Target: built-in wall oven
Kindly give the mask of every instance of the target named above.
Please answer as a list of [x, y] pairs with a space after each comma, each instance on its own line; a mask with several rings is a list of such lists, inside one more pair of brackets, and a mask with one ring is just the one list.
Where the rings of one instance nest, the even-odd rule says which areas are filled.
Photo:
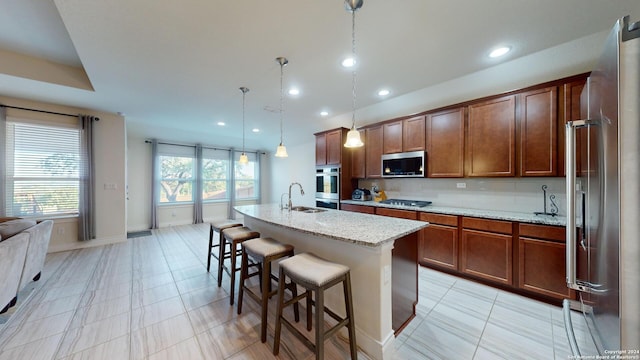
[[325, 208], [338, 209], [339, 207], [340, 174], [340, 167], [336, 166], [322, 166], [316, 168], [316, 207], [321, 207]]

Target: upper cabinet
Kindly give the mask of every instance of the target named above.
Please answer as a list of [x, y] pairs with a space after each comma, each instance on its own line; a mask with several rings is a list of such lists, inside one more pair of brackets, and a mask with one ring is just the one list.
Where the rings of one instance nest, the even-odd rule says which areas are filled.
[[469, 106], [469, 114], [466, 152], [467, 156], [466, 161], [467, 175], [471, 177], [502, 177], [515, 176], [515, 137], [516, 133], [515, 94], [473, 104]]
[[383, 153], [383, 129], [382, 124], [378, 126], [370, 127], [366, 129], [365, 154], [365, 174], [367, 178], [380, 178], [382, 173], [381, 164], [381, 157]]
[[345, 128], [340, 128], [324, 132], [315, 134], [316, 138], [316, 165], [339, 165], [343, 163], [342, 155], [343, 149], [343, 141], [346, 137], [346, 132], [349, 130]]
[[[346, 149], [344, 150], [351, 153], [351, 174], [352, 178], [366, 178], [365, 165], [365, 155], [366, 143], [365, 146], [356, 148]], [[365, 138], [366, 134], [366, 130], [361, 130], [360, 133], [362, 138]]]
[[417, 116], [411, 118], [385, 123], [383, 126], [383, 153], [386, 154], [425, 150], [425, 116]]
[[452, 178], [464, 176], [464, 137], [465, 127], [464, 116], [465, 112], [464, 107], [437, 112], [426, 116], [427, 172], [427, 176], [431, 178]]
[[[560, 115], [558, 130], [559, 148], [558, 166], [559, 172], [559, 176], [565, 176], [565, 124], [570, 121], [584, 119], [587, 115], [581, 113], [583, 105], [581, 101], [581, 95], [586, 83], [586, 77], [565, 83], [560, 89], [561, 97], [559, 113]], [[586, 143], [585, 131], [577, 132], [576, 141], [576, 159], [581, 159], [581, 149]], [[576, 161], [576, 172], [581, 174], [582, 170], [580, 167], [581, 161]]]
[[518, 141], [519, 151], [519, 176], [558, 176], [557, 111], [557, 86], [519, 93], [519, 137]]

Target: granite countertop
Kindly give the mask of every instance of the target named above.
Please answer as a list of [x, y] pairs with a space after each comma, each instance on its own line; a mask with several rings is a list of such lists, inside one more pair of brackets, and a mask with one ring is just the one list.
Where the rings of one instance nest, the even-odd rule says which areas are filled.
[[436, 206], [430, 205], [423, 207], [382, 204], [377, 202], [369, 201], [341, 200], [341, 203], [369, 206], [390, 208], [423, 212], [466, 216], [483, 218], [501, 220], [513, 221], [537, 224], [561, 226], [566, 226], [566, 217], [558, 216], [553, 217], [551, 216], [536, 215], [532, 213], [517, 212], [490, 210], [484, 210], [463, 208]]
[[262, 205], [245, 205], [233, 207], [237, 212], [247, 217], [251, 217], [271, 224], [304, 232], [370, 247], [377, 247], [417, 231], [427, 226], [429, 222], [401, 219], [390, 217], [327, 209], [323, 212], [313, 213], [307, 213], [296, 211], [280, 210], [279, 204], [266, 204]]

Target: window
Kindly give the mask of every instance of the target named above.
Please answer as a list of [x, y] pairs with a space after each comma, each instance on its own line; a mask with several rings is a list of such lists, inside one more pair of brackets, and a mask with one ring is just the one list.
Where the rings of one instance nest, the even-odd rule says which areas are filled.
[[203, 201], [228, 200], [230, 196], [228, 192], [229, 187], [228, 185], [230, 176], [229, 161], [229, 150], [219, 150], [203, 148], [202, 171], [202, 186], [203, 192], [202, 197]]
[[77, 214], [79, 205], [80, 131], [76, 128], [51, 126], [7, 120], [6, 138], [6, 200], [5, 209], [8, 216], [18, 216], [22, 217], [48, 215]]
[[194, 159], [190, 157], [160, 155], [160, 167], [161, 175], [160, 188], [161, 192], [160, 197], [160, 203], [193, 202]]
[[238, 163], [239, 155], [235, 157], [235, 172], [234, 176], [235, 182], [235, 194], [236, 200], [243, 200], [256, 199], [258, 196], [258, 170], [257, 155], [254, 153], [248, 153], [249, 162], [243, 165]]

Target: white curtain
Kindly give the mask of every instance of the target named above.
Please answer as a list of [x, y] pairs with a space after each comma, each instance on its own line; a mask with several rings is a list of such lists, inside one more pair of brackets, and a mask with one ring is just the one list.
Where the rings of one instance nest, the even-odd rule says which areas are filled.
[[193, 213], [194, 217], [194, 224], [203, 223], [203, 201], [202, 196], [203, 192], [202, 173], [203, 153], [203, 149], [201, 144], [196, 144], [196, 149], [195, 147], [196, 155], [195, 183], [194, 190], [194, 209]]
[[0, 217], [6, 217], [6, 210], [5, 212], [6, 205], [6, 188], [5, 184], [6, 174], [6, 151], [5, 147], [6, 141], [6, 108], [0, 105], [0, 172]]
[[93, 122], [99, 119], [88, 115], [79, 115], [79, 125], [81, 129], [80, 142], [80, 155], [81, 159], [80, 164], [79, 201], [78, 236], [79, 241], [85, 241], [95, 239], [95, 221], [94, 162], [93, 139]]
[[151, 139], [152, 149], [152, 167], [151, 190], [151, 229], [157, 229], [159, 226], [159, 222], [157, 214], [157, 208], [159, 204], [159, 195], [160, 167], [158, 153], [158, 144], [157, 139]]

